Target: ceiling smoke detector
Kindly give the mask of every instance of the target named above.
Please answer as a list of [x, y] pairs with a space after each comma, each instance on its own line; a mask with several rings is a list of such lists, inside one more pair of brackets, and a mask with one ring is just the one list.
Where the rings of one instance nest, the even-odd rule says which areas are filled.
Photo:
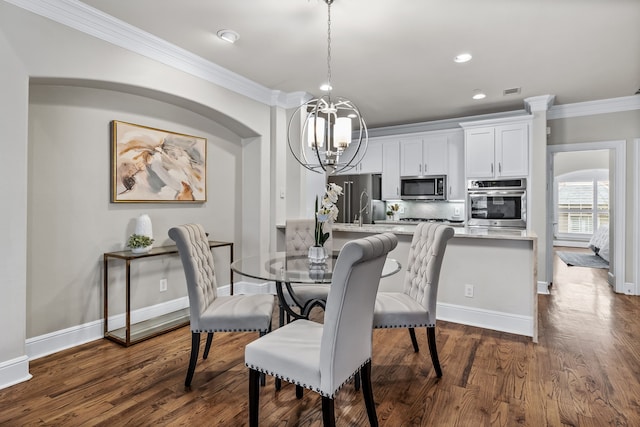
[[503, 90], [503, 96], [515, 94], [520, 94], [521, 90], [520, 86], [515, 88], [511, 88]]

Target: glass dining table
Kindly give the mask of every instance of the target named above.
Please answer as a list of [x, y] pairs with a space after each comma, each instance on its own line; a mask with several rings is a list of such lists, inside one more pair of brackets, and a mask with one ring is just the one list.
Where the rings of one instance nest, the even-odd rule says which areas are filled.
[[[276, 286], [276, 291], [281, 309], [294, 319], [307, 318], [312, 308], [319, 306], [324, 309], [326, 301], [322, 299], [311, 300], [304, 303], [297, 298], [292, 283], [303, 285], [331, 284], [332, 274], [339, 252], [335, 251], [324, 263], [318, 264], [310, 263], [307, 255], [291, 255], [284, 252], [270, 252], [244, 258], [234, 261], [231, 265], [231, 270], [240, 275], [261, 280], [273, 281]], [[392, 258], [386, 258], [381, 277], [391, 276], [401, 270], [401, 265], [398, 261]], [[290, 298], [300, 310], [300, 312], [293, 311], [285, 296], [283, 288], [285, 288]]]

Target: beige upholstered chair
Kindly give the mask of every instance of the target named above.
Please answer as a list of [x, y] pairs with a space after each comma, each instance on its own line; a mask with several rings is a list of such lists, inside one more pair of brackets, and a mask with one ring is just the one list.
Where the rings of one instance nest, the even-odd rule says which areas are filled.
[[[307, 256], [309, 247], [315, 244], [315, 221], [312, 219], [294, 219], [286, 221], [285, 230], [285, 250], [288, 255], [294, 255]], [[314, 285], [291, 284], [295, 297], [295, 302], [288, 293], [285, 295], [292, 306], [295, 303], [302, 311], [308, 303], [314, 301], [326, 301], [329, 290], [329, 286], [320, 284]], [[330, 236], [324, 246], [330, 253], [332, 249], [332, 238], [330, 230]], [[283, 313], [281, 308], [280, 315], [280, 325], [283, 324]]]
[[323, 324], [304, 319], [294, 321], [248, 344], [245, 349], [245, 365], [250, 368], [249, 383], [249, 413], [250, 426], [257, 426], [259, 418], [259, 375], [264, 373], [296, 384], [296, 394], [301, 399], [303, 387], [321, 394], [324, 426], [335, 426], [334, 398], [338, 390], [360, 370], [362, 377], [362, 387], [369, 420], [372, 426], [378, 425], [371, 383], [371, 361], [373, 309], [382, 270], [387, 255], [397, 244], [397, 238], [390, 232], [348, 242], [342, 249], [336, 262], [326, 306]]
[[379, 292], [376, 299], [373, 324], [374, 328], [408, 328], [415, 352], [419, 351], [414, 328], [419, 327], [426, 327], [428, 343], [432, 360], [437, 377], [442, 377], [442, 372], [438, 357], [435, 336], [437, 292], [442, 262], [448, 240], [453, 237], [454, 231], [452, 227], [441, 224], [431, 223], [420, 223], [417, 227], [411, 243], [404, 284], [403, 292]]
[[192, 340], [190, 361], [184, 385], [189, 388], [193, 377], [199, 352], [200, 336], [202, 332], [208, 333], [203, 359], [207, 359], [213, 337], [214, 332], [258, 331], [262, 336], [271, 330], [271, 319], [274, 302], [274, 295], [242, 295], [218, 296], [214, 264], [206, 233], [200, 224], [187, 224], [171, 228], [168, 233], [170, 238], [175, 241], [181, 258], [186, 278], [190, 310], [190, 326], [192, 334]]

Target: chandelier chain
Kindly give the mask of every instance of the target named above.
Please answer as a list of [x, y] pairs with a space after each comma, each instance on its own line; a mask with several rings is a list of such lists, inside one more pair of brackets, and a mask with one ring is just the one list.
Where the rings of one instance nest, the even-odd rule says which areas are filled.
[[327, 41], [327, 78], [328, 90], [330, 94], [332, 88], [331, 85], [331, 8], [332, 0], [327, 0], [328, 10]]

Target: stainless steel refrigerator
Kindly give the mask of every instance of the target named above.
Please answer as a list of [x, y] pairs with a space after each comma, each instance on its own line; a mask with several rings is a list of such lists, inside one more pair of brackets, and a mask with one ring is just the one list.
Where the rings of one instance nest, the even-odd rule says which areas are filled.
[[370, 224], [376, 221], [385, 219], [385, 205], [381, 198], [381, 174], [359, 174], [357, 175], [333, 175], [328, 178], [328, 182], [338, 184], [343, 190], [343, 195], [339, 197], [337, 205], [339, 212], [337, 222], [342, 223], [358, 223], [361, 208], [362, 210], [362, 222], [366, 224]]

